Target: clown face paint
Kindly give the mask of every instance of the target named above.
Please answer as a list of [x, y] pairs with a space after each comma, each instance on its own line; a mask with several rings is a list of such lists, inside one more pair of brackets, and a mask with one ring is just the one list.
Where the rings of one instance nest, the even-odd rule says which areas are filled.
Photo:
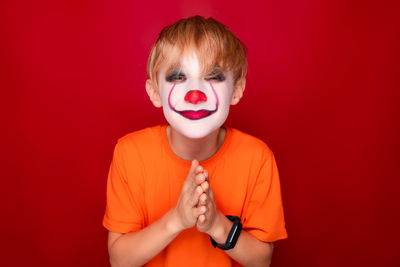
[[196, 54], [183, 56], [179, 66], [172, 70], [161, 69], [159, 77], [159, 86], [164, 115], [168, 122], [176, 131], [189, 138], [203, 138], [222, 126], [228, 115], [234, 86], [231, 72], [227, 72], [221, 73], [214, 71], [206, 76], [202, 75], [198, 60]]

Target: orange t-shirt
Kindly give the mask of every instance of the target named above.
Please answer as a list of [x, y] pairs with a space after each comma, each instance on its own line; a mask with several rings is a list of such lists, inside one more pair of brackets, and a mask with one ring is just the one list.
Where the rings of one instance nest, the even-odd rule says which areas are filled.
[[[186, 178], [191, 163], [176, 156], [169, 146], [166, 131], [166, 125], [143, 129], [126, 135], [118, 140], [109, 172], [107, 191], [107, 205], [103, 225], [110, 231], [120, 233], [134, 232], [144, 228], [160, 218], [169, 210], [174, 207], [179, 197], [183, 183]], [[208, 172], [210, 185], [214, 192], [217, 209], [226, 215], [238, 216], [242, 219], [243, 229], [262, 241], [271, 242], [287, 237], [284, 220], [278, 172], [273, 154], [266, 144], [256, 138], [232, 128], [226, 127], [226, 137], [220, 149], [210, 158], [200, 163]], [[234, 261], [222, 250], [213, 247], [207, 234], [201, 233], [194, 227], [182, 232], [161, 252], [145, 266], [241, 266]]]

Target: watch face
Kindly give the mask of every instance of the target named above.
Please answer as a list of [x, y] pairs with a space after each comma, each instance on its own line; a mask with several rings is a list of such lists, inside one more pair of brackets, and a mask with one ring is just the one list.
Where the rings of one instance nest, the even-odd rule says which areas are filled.
[[235, 223], [232, 228], [230, 233], [229, 234], [228, 239], [226, 243], [227, 244], [231, 244], [236, 234], [238, 229], [238, 225]]

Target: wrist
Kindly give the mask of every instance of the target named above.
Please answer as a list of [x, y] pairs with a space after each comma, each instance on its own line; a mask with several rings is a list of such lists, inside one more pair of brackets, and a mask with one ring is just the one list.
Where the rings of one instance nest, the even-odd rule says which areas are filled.
[[226, 242], [227, 238], [228, 235], [233, 225], [233, 222], [232, 222], [222, 214], [223, 213], [218, 212], [216, 218], [216, 219], [213, 225], [208, 233], [215, 241], [216, 242], [220, 244], [224, 244]]
[[175, 235], [179, 234], [180, 232], [184, 230], [184, 229], [179, 222], [178, 214], [176, 212], [175, 208], [172, 208], [171, 210], [167, 212], [165, 216], [166, 228], [169, 233]]
[[225, 242], [226, 243], [220, 243], [216, 242], [213, 238], [210, 238], [211, 244], [212, 242], [213, 247], [217, 247], [223, 250], [229, 250], [234, 248], [238, 240], [243, 226], [242, 226], [240, 217], [236, 216], [228, 215], [226, 216], [232, 223], [233, 221], [233, 225], [229, 233]]

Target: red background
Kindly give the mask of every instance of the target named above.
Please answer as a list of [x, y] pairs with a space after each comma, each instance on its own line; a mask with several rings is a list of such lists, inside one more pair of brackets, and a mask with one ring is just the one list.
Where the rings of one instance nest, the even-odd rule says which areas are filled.
[[217, 1], [205, 0], [197, 3], [185, 1], [0, 1], [0, 74], [2, 131], [1, 176], [0, 194], [2, 207], [0, 225], [2, 231], [0, 266], [109, 266], [106, 245], [106, 230], [100, 226], [104, 210], [107, 172], [116, 140], [125, 133], [164, 122], [162, 112], [151, 105], [144, 90], [146, 60], [151, 47], [162, 27], [182, 17], [197, 14], [214, 17], [229, 26], [235, 34], [247, 44], [249, 67], [247, 88], [243, 100], [231, 110], [229, 124], [265, 140], [276, 154], [280, 172], [289, 239], [277, 242], [272, 266], [399, 266], [399, 155], [399, 61], [400, 34], [399, 7], [396, 1], [316, 1]]

